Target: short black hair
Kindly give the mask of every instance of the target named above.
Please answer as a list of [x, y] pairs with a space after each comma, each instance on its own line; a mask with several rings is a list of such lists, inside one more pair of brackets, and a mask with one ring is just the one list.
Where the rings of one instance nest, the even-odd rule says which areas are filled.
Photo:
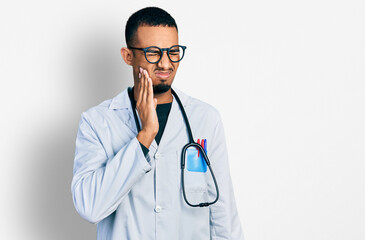
[[125, 38], [127, 47], [132, 47], [136, 40], [135, 35], [139, 26], [160, 26], [175, 27], [178, 32], [177, 25], [173, 17], [169, 13], [162, 9], [157, 7], [147, 7], [142, 9], [141, 9], [131, 15], [128, 20], [126, 25], [125, 32]]

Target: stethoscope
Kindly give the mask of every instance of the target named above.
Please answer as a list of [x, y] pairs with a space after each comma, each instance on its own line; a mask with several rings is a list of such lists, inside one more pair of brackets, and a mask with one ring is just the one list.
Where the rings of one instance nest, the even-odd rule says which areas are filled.
[[[179, 106], [184, 119], [185, 124], [187, 129], [189, 139], [189, 143], [184, 146], [182, 150], [181, 161], [181, 175], [183, 195], [185, 201], [189, 206], [194, 207], [206, 207], [215, 203], [216, 203], [219, 197], [219, 191], [217, 183], [212, 168], [211, 170], [210, 162], [206, 153], [201, 145], [195, 142], [192, 133], [188, 119], [186, 113], [180, 100], [178, 96], [172, 88], [171, 91], [177, 102]], [[210, 202], [204, 202], [197, 204], [191, 204], [187, 199], [185, 191], [184, 178], [185, 160], [186, 152], [189, 147], [194, 147], [198, 148], [201, 153], [208, 167], [214, 182], [216, 191], [216, 197], [214, 201]], [[136, 111], [136, 106], [133, 95], [133, 89], [129, 87], [128, 90], [128, 94], [132, 105], [134, 117], [138, 132], [141, 131], [141, 127], [139, 123]]]

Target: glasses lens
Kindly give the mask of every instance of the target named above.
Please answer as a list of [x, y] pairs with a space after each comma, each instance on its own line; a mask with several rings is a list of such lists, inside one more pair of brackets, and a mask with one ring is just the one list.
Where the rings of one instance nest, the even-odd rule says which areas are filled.
[[161, 57], [161, 53], [160, 49], [153, 47], [149, 48], [146, 52], [146, 57], [148, 61], [154, 63], [158, 61], [159, 61], [160, 57]]
[[175, 46], [171, 48], [170, 47], [169, 56], [171, 60], [171, 61], [176, 62], [180, 61], [183, 58], [184, 52], [183, 48], [180, 46]]

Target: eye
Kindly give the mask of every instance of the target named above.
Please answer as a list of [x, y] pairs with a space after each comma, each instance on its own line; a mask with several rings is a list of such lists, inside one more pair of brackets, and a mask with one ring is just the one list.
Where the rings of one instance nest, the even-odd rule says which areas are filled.
[[179, 57], [181, 53], [181, 50], [179, 46], [175, 46], [171, 48], [170, 47], [169, 54], [170, 56], [175, 57]]
[[153, 48], [151, 48], [147, 50], [146, 53], [148, 56], [155, 56], [160, 54], [160, 53], [159, 49]]
[[158, 54], [160, 52], [158, 51], [147, 51], [148, 54]]
[[180, 53], [180, 51], [178, 50], [170, 50], [170, 55], [179, 55]]

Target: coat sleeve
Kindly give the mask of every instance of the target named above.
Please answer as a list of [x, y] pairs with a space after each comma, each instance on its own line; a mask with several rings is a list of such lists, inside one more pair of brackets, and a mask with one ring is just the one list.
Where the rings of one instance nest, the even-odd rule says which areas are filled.
[[[225, 239], [234, 240], [244, 240], [244, 237], [238, 213], [236, 206], [234, 193], [230, 173], [227, 150], [223, 125], [218, 113], [218, 122], [215, 129], [210, 150], [208, 151], [211, 153], [209, 157], [214, 174], [215, 175], [219, 190], [219, 198], [217, 202], [210, 206], [210, 223], [211, 235], [213, 240], [221, 240]], [[216, 194], [213, 180], [209, 185], [209, 189], [213, 190], [208, 192], [210, 199], [215, 199]]]
[[74, 205], [77, 211], [83, 218], [92, 223], [97, 223], [114, 212], [135, 183], [148, 172], [152, 168], [144, 155], [139, 142], [135, 137], [121, 147], [119, 151], [111, 158], [109, 158], [92, 125], [84, 113], [82, 113], [76, 140], [76, 145], [73, 176], [71, 187]]

